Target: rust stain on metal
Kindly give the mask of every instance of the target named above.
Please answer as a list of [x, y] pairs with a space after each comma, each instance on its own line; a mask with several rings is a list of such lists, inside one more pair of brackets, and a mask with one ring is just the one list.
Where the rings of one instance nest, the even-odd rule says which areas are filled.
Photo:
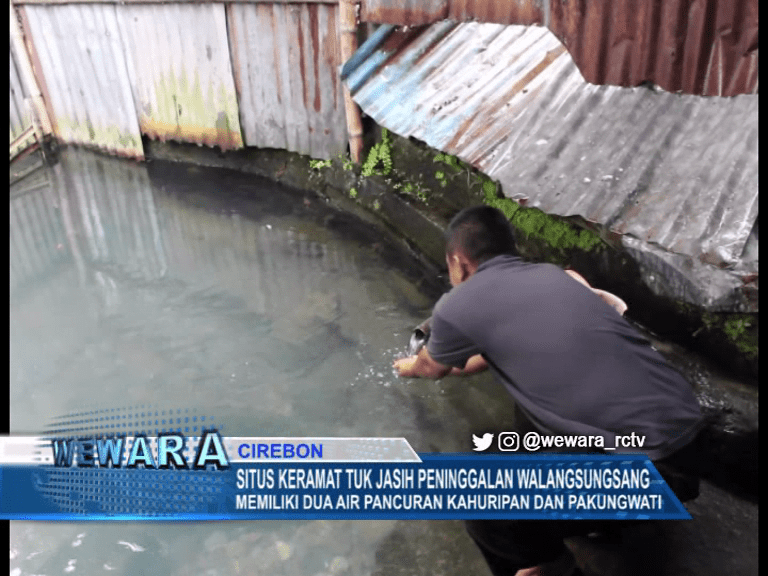
[[520, 0], [438, 0], [420, 3], [413, 0], [362, 0], [362, 21], [412, 26], [428, 24], [447, 19], [460, 22], [471, 20], [504, 24], [545, 25], [564, 43], [587, 81], [600, 85], [636, 86], [651, 82], [670, 92], [718, 96], [758, 93], [758, 1], [754, 0], [573, 0], [566, 1]]
[[233, 61], [240, 84], [240, 118], [245, 145], [270, 148], [282, 148], [319, 158], [329, 158], [343, 152], [347, 143], [341, 85], [337, 77], [339, 60], [338, 6], [329, 4], [251, 4], [239, 3], [232, 6], [230, 18], [237, 23], [231, 41]]
[[[269, 5], [265, 8], [269, 13], [270, 22], [272, 29], [272, 34], [273, 38], [279, 37], [276, 19], [276, 10], [279, 9], [275, 6]], [[276, 65], [275, 69], [276, 81], [276, 91], [278, 103], [282, 103], [282, 92], [281, 88], [283, 83], [282, 81], [280, 67]], [[276, 41], [273, 44], [274, 62], [278, 62], [281, 60], [280, 56], [279, 45]], [[261, 11], [263, 7], [258, 5], [255, 10]]]
[[726, 96], [757, 92], [757, 47], [758, 17], [757, 0], [676, 0], [665, 2], [621, 0], [597, 2], [577, 0], [565, 3], [551, 2], [549, 27], [568, 48], [587, 81], [597, 84], [634, 86], [647, 82], [655, 83], [667, 91], [692, 94]]
[[218, 146], [224, 150], [234, 149], [243, 147], [240, 133], [218, 128], [190, 123], [173, 123], [142, 115], [140, 122], [142, 133], [162, 141], [175, 140], [202, 143], [212, 146]]
[[[324, 42], [323, 56], [325, 64], [335, 70], [341, 65], [340, 48], [338, 42]], [[338, 99], [341, 88], [337, 74], [332, 74], [331, 78], [333, 98], [333, 105], [334, 109], [339, 107]], [[337, 19], [331, 18], [327, 20], [326, 33], [326, 38], [339, 38], [337, 27]]]
[[360, 17], [361, 21], [406, 25], [410, 26], [427, 24], [446, 19], [448, 15], [448, 0], [364, 0], [361, 4]]
[[[296, 25], [297, 33], [299, 63], [299, 70], [302, 87], [302, 93], [304, 108], [306, 108], [308, 104], [308, 88], [304, 57], [304, 40], [302, 27], [298, 18], [295, 18], [294, 24]], [[293, 13], [292, 16], [296, 16]]]
[[[502, 92], [495, 98], [487, 103], [488, 108], [499, 109], [530, 85], [535, 78], [544, 73], [555, 60], [567, 51], [562, 45], [546, 52], [538, 63], [532, 67], [506, 90]], [[458, 145], [460, 139], [474, 136], [470, 131], [478, 117], [486, 116], [484, 108], [478, 108], [476, 112], [465, 121], [452, 139], [447, 143], [447, 149], [455, 149]], [[482, 125], [471, 132], [478, 135], [486, 135], [493, 125], [493, 121], [489, 118], [486, 125]]]
[[[319, 33], [318, 24], [317, 7], [309, 5], [308, 10], [309, 14], [310, 30], [312, 46], [312, 58], [314, 75], [315, 79], [319, 77], [319, 59], [321, 56], [319, 42]], [[315, 111], [319, 112], [321, 108], [321, 98], [319, 81], [314, 83], [314, 95], [313, 106]]]
[[543, 22], [542, 0], [450, 0], [447, 19], [458, 21], [478, 20], [476, 21], [506, 24], [538, 24]]
[[417, 38], [393, 31], [377, 37], [379, 44], [364, 58], [357, 56], [346, 64], [344, 75], [363, 111], [381, 125], [402, 136], [418, 138], [435, 148], [457, 156], [499, 181], [506, 196], [550, 213], [594, 223], [606, 231], [621, 233], [694, 258], [711, 253], [720, 266], [738, 263], [757, 216], [757, 98], [751, 94], [719, 99], [674, 94], [646, 87], [624, 88], [587, 83], [558, 38], [544, 28], [491, 24], [438, 22], [422, 30]]

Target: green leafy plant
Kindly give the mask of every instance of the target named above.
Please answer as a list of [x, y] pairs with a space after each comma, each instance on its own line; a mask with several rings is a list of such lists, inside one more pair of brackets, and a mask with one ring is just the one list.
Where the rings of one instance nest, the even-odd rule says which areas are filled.
[[357, 189], [353, 187], [354, 188], [350, 188], [349, 193], [350, 198], [354, 199], [357, 198], [358, 194], [358, 193]]
[[393, 166], [391, 153], [392, 151], [392, 145], [388, 130], [382, 127], [382, 139], [371, 148], [361, 170], [361, 176], [368, 177], [377, 174], [385, 176], [390, 174]]
[[332, 166], [332, 160], [309, 159], [309, 164], [310, 168], [314, 170], [318, 170]]

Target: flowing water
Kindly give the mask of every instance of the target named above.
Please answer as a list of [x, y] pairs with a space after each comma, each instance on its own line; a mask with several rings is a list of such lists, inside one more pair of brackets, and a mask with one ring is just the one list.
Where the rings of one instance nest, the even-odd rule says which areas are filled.
[[[38, 171], [11, 187], [11, 433], [39, 434], [58, 417], [87, 408], [152, 407], [157, 410], [187, 410], [210, 419], [227, 436], [405, 437], [417, 452], [470, 451], [472, 434], [510, 430], [515, 424], [514, 406], [504, 390], [487, 373], [466, 379], [448, 378], [438, 382], [399, 379], [392, 373], [392, 358], [405, 352], [412, 328], [428, 316], [445, 283], [424, 277], [410, 257], [349, 216], [333, 211], [314, 195], [293, 191], [243, 173], [162, 162], [139, 164], [66, 148], [57, 164]], [[11, 523], [10, 575], [55, 574], [341, 576], [488, 576], [489, 571], [459, 521], [255, 521], [207, 523]], [[665, 559], [657, 574], [751, 573], [756, 566], [757, 508], [706, 484], [702, 496], [690, 506], [698, 522], [665, 524], [652, 550], [639, 544], [636, 557]], [[606, 574], [627, 575], [627, 553], [616, 555], [581, 543], [576, 549], [582, 561]], [[694, 362], [691, 377], [711, 383]]]

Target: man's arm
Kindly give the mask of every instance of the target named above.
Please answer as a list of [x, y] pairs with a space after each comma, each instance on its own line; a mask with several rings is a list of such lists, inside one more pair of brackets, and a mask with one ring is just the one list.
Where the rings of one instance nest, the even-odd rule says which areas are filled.
[[399, 376], [404, 377], [417, 377], [435, 379], [441, 378], [451, 372], [452, 368], [436, 361], [429, 355], [426, 346], [419, 351], [417, 355], [394, 360], [393, 365]]
[[622, 299], [615, 295], [606, 291], [592, 287], [585, 278], [575, 271], [571, 269], [566, 269], [565, 272], [574, 279], [589, 288], [608, 304], [616, 310], [620, 315], [624, 315], [627, 309], [627, 304]]
[[468, 359], [464, 368], [459, 368], [453, 367], [451, 370], [450, 375], [458, 375], [462, 376], [474, 374], [482, 371], [488, 368], [488, 365], [484, 358], [479, 354], [475, 355]]

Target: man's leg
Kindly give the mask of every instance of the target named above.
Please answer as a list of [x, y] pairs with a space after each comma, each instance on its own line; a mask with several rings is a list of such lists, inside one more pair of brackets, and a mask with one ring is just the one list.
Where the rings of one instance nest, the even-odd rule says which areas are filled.
[[[562, 541], [569, 536], [586, 535], [595, 529], [593, 523], [581, 521], [552, 521], [473, 520], [464, 522], [468, 532], [478, 546], [494, 576], [513, 576], [520, 570], [539, 568], [530, 572], [530, 576], [549, 576], [567, 576], [580, 573], [573, 571], [576, 567], [571, 553]], [[519, 576], [527, 575], [523, 571]]]

